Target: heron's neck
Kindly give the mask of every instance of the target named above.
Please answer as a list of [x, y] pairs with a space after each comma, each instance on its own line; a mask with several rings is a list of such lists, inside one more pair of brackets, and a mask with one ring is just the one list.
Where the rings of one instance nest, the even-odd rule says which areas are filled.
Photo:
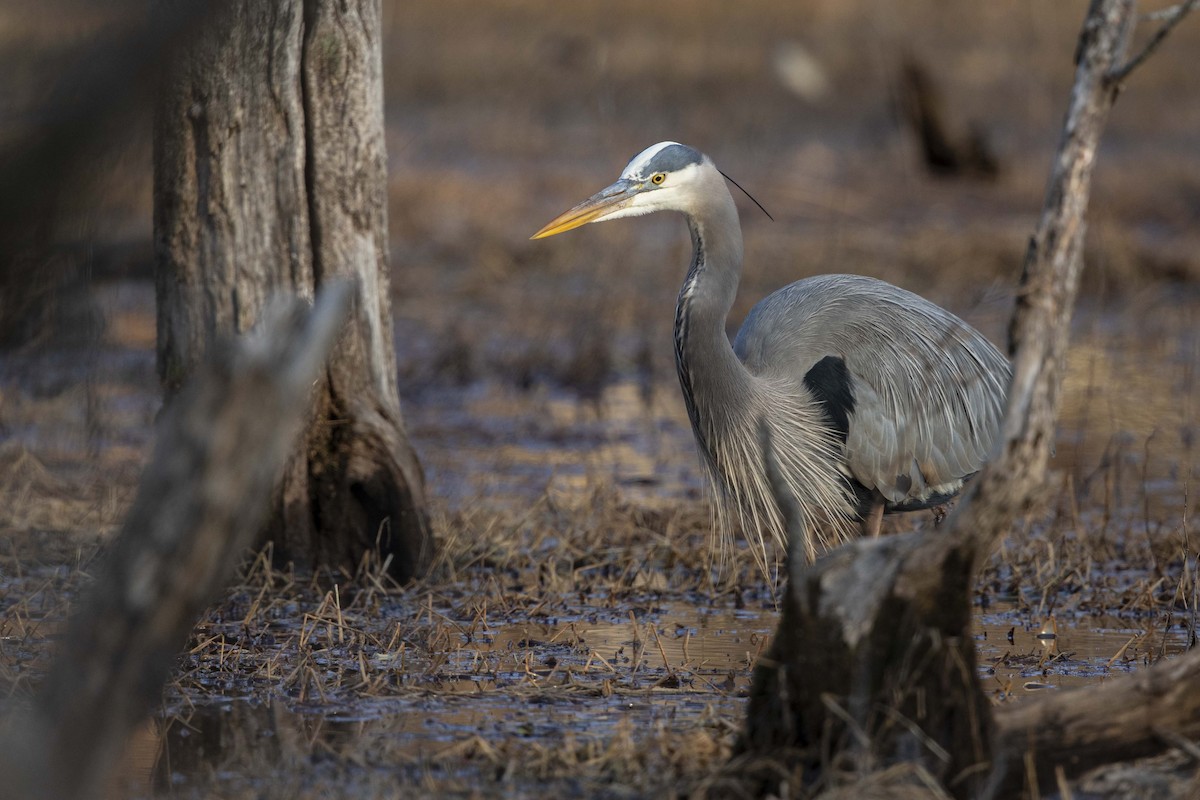
[[750, 396], [753, 378], [735, 355], [725, 330], [726, 319], [735, 299], [741, 271], [743, 247], [740, 225], [732, 198], [722, 186], [714, 201], [687, 217], [693, 243], [693, 258], [678, 298], [674, 334], [677, 370], [693, 427], [707, 449], [712, 426], [716, 421], [714, 413], [727, 414], [739, 400]]

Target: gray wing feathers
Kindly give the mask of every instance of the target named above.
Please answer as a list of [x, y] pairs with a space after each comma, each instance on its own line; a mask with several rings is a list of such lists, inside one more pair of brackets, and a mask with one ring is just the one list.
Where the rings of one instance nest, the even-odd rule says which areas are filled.
[[734, 348], [752, 373], [800, 382], [813, 364], [829, 354], [843, 358], [849, 371], [855, 400], [846, 446], [848, 467], [855, 478], [868, 488], [876, 488], [892, 503], [956, 491], [961, 480], [982, 467], [1000, 427], [1011, 370], [1007, 360], [987, 339], [957, 317], [918, 296], [881, 281], [860, 276], [834, 275], [808, 278], [777, 291], [755, 306], [738, 335]]

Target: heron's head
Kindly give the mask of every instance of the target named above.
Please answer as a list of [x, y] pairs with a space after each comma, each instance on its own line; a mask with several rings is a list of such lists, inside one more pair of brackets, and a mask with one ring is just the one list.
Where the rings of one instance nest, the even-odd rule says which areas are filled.
[[642, 215], [657, 211], [670, 210], [690, 213], [712, 195], [711, 183], [721, 184], [720, 174], [709, 158], [688, 146], [673, 142], [662, 142], [645, 149], [630, 161], [617, 181], [554, 219], [530, 238], [537, 239], [561, 233], [589, 223]]

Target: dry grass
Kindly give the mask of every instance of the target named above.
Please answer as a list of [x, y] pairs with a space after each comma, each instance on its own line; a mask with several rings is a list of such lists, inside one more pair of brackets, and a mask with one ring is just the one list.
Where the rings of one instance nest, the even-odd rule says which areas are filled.
[[[404, 589], [386, 584], [372, 565], [357, 576], [299, 576], [271, 568], [269, 556], [260, 555], [222, 603], [197, 628], [167, 694], [165, 759], [189, 759], [190, 743], [172, 734], [209, 726], [226, 730], [228, 720], [210, 720], [213, 693], [269, 704], [273, 728], [300, 759], [321, 752], [353, 776], [356, 794], [363, 784], [354, 767], [380, 766], [435, 794], [488, 785], [528, 787], [563, 781], [605, 792], [640, 794], [649, 778], [667, 791], [727, 756], [749, 664], [767, 642], [765, 634], [744, 645], [745, 658], [712, 664], [712, 647], [687, 642], [700, 632], [671, 619], [666, 609], [686, 601], [729, 623], [740, 608], [771, 603], [760, 583], [756, 588], [714, 587], [704, 546], [707, 517], [694, 508], [659, 514], [621, 504], [610, 492], [599, 491], [566, 509], [547, 496], [522, 513], [460, 513], [439, 521], [446, 548], [428, 580]], [[223, 748], [212, 769], [246, 776], [228, 783], [213, 776], [223, 796], [255, 781], [263, 769], [278, 770], [277, 762], [255, 763], [261, 751]], [[273, 781], [268, 796], [321, 796], [324, 788]], [[323, 723], [344, 731], [343, 718], [357, 721], [349, 741], [317, 734]], [[745, 585], [754, 570], [747, 556], [734, 566]], [[178, 790], [205, 792], [202, 772]]]

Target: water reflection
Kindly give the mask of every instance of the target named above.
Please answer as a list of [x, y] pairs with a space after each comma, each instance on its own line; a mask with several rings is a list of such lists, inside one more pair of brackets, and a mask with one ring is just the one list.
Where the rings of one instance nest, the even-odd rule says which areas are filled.
[[1037, 616], [1012, 604], [1000, 603], [976, 615], [974, 625], [979, 663], [985, 689], [998, 700], [1006, 700], [1049, 688], [1072, 688], [1143, 668], [1162, 658], [1180, 654], [1187, 649], [1190, 636], [1185, 620], [1176, 620], [1165, 628], [1157, 617], [1127, 618], [1112, 615], [1082, 616], [1060, 619], [1054, 616]]

